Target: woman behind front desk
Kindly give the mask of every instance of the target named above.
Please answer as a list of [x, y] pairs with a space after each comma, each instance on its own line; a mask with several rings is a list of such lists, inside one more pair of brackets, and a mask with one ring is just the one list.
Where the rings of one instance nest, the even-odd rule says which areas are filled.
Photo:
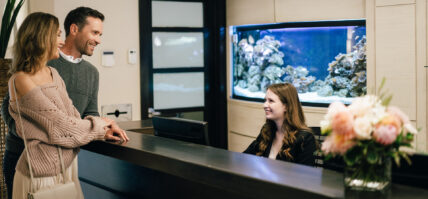
[[[16, 129], [18, 134], [22, 139], [25, 134], [26, 148], [21, 155], [18, 161], [14, 178], [12, 198], [27, 199], [27, 193], [37, 191], [63, 182], [64, 175], [66, 181], [73, 181], [79, 198], [83, 198], [77, 174], [77, 155], [80, 146], [87, 144], [91, 141], [108, 139], [117, 140], [128, 140], [125, 132], [116, 126], [112, 121], [98, 117], [88, 116], [84, 119], [80, 119], [80, 114], [73, 105], [71, 100], [68, 96], [64, 82], [55, 69], [46, 65], [48, 60], [59, 58], [59, 48], [62, 44], [58, 20], [55, 16], [45, 13], [31, 13], [23, 22], [18, 31], [14, 47], [14, 60], [10, 71], [12, 75], [9, 81], [9, 92], [11, 97], [8, 111], [16, 122]], [[65, 170], [63, 175], [60, 160], [63, 159]], [[31, 171], [28, 163], [29, 159], [31, 164]], [[30, 175], [35, 177], [31, 180]]]
[[257, 137], [244, 152], [245, 153], [286, 161], [312, 166], [315, 164], [314, 153], [317, 147], [314, 136], [306, 125], [304, 116], [296, 88], [292, 85], [287, 83], [282, 83], [280, 84], [273, 84], [268, 87], [265, 98], [264, 109], [266, 116], [266, 121], [262, 128], [260, 133]]

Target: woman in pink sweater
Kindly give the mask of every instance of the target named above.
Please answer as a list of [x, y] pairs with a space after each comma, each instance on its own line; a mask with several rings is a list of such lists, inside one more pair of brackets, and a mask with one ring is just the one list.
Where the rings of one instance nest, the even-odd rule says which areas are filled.
[[[25, 137], [27, 149], [21, 155], [17, 165], [13, 188], [13, 198], [27, 199], [27, 193], [36, 191], [62, 182], [63, 178], [59, 150], [61, 153], [65, 170], [64, 177], [66, 181], [74, 180], [78, 194], [78, 198], [83, 198], [77, 174], [77, 155], [80, 146], [84, 145], [94, 140], [128, 140], [126, 134], [113, 121], [91, 116], [82, 119], [69, 98], [63, 81], [55, 69], [46, 65], [48, 60], [59, 58], [58, 48], [64, 44], [61, 38], [58, 20], [55, 16], [45, 13], [32, 13], [24, 21], [18, 31], [13, 51], [14, 59], [10, 72], [13, 74], [9, 81], [9, 92], [11, 96], [9, 110], [16, 123], [17, 133], [21, 138]], [[33, 182], [30, 178], [30, 173], [27, 156], [29, 157], [32, 170]]]

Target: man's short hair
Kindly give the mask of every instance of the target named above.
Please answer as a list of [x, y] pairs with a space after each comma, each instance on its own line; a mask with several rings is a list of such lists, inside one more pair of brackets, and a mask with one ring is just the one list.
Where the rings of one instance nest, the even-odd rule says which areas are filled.
[[98, 11], [94, 9], [87, 7], [78, 7], [68, 13], [64, 21], [64, 27], [66, 35], [67, 36], [69, 35], [70, 31], [70, 27], [72, 24], [76, 24], [78, 26], [79, 30], [79, 31], [86, 25], [87, 21], [86, 22], [87, 17], [92, 17], [100, 19], [102, 21], [104, 21], [104, 15]]

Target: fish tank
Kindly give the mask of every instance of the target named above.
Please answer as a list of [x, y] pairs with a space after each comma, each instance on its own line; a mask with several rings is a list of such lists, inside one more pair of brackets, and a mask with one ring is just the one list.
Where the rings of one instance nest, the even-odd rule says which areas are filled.
[[354, 98], [366, 94], [367, 87], [366, 60], [366, 31], [365, 20], [343, 20], [339, 21], [299, 22], [257, 25], [231, 26], [232, 42], [232, 98], [254, 101], [264, 101], [266, 89], [270, 84], [279, 83], [290, 83], [296, 87], [302, 105], [311, 106], [327, 107], [331, 102], [340, 101], [346, 104], [350, 104]]

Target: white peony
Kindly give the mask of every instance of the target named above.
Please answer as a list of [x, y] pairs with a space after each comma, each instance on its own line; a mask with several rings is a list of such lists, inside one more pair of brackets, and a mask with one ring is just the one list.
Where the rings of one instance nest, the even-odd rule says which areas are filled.
[[410, 123], [407, 123], [403, 125], [404, 129], [408, 132], [413, 134], [417, 134], [417, 132], [418, 132], [416, 128], [411, 125]]
[[355, 117], [363, 117], [367, 114], [371, 112], [370, 111], [377, 103], [379, 101], [376, 96], [368, 95], [367, 95], [363, 97], [359, 97], [353, 100], [352, 104], [348, 106], [348, 108], [352, 113]]
[[354, 120], [354, 124], [353, 129], [358, 139], [371, 139], [371, 133], [373, 129], [373, 127], [370, 118], [366, 117], [359, 117]]
[[382, 120], [382, 119], [388, 115], [386, 111], [386, 108], [380, 104], [376, 104], [374, 108], [371, 111], [371, 115], [370, 117], [372, 124], [376, 124]]
[[330, 120], [324, 119], [326, 120], [322, 120], [320, 123], [321, 132], [323, 132], [327, 130], [331, 129], [331, 124]]

